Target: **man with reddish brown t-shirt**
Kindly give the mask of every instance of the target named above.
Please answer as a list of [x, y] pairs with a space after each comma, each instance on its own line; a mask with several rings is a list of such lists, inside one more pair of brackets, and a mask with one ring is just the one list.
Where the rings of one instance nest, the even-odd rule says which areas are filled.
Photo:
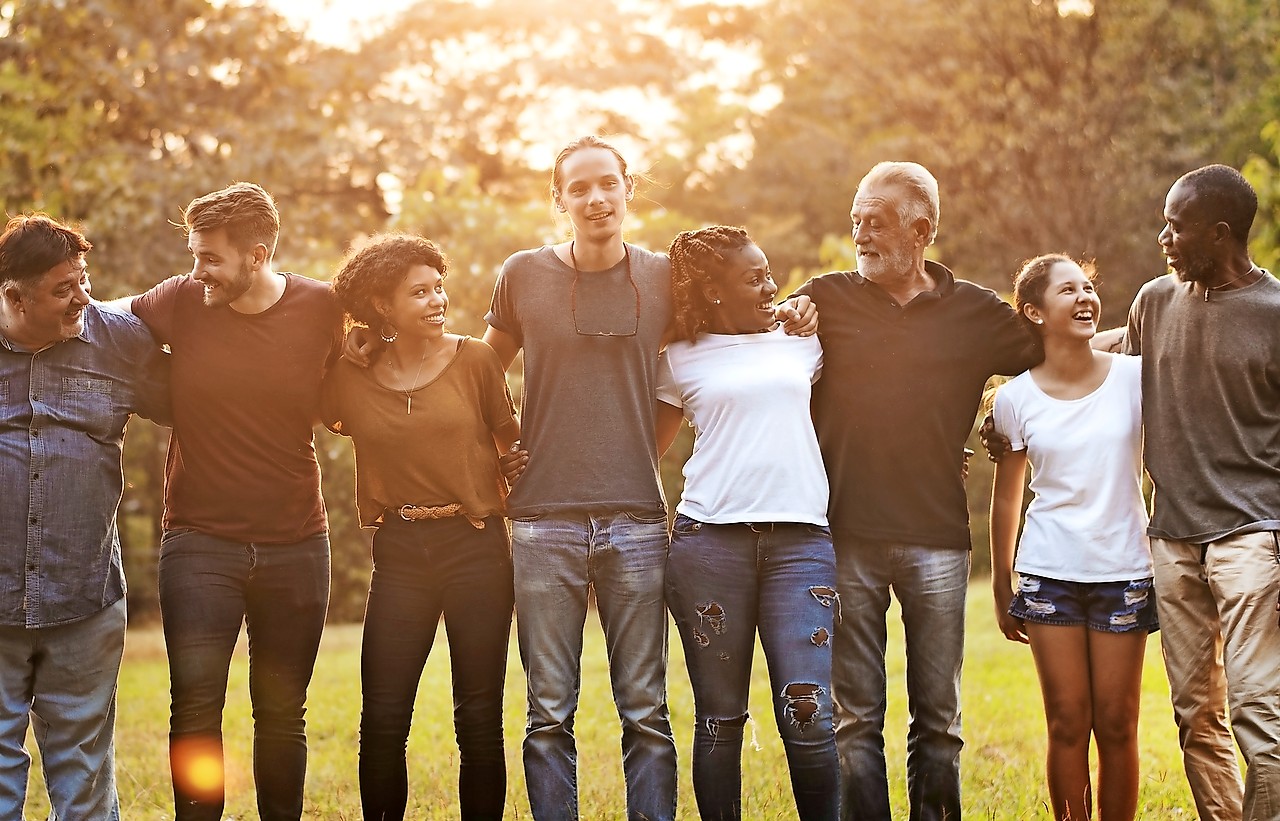
[[220, 819], [223, 805], [221, 718], [231, 657], [242, 623], [247, 624], [254, 730], [254, 771], [261, 819], [299, 819], [307, 757], [304, 715], [306, 695], [325, 618], [329, 591], [329, 544], [313, 438], [321, 382], [341, 343], [341, 312], [325, 283], [273, 271], [272, 260], [279, 229], [278, 212], [269, 194], [255, 184], [239, 183], [193, 200], [183, 216], [194, 264], [192, 273], [165, 280], [132, 301], [132, 310], [172, 353], [173, 428], [166, 467], [164, 529], [158, 572], [163, 625], [171, 674], [170, 755], [177, 820]]

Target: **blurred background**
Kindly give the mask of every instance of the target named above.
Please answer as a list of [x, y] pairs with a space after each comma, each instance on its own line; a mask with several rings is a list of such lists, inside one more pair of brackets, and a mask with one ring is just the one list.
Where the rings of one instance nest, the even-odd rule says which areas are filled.
[[[857, 180], [878, 160], [911, 159], [929, 166], [941, 182], [942, 220], [934, 256], [964, 277], [1003, 292], [1021, 259], [1053, 250], [1098, 262], [1106, 326], [1121, 324], [1136, 288], [1165, 269], [1156, 241], [1165, 191], [1181, 173], [1211, 161], [1241, 167], [1263, 198], [1252, 247], [1258, 264], [1274, 267], [1280, 252], [1280, 7], [1271, 0], [801, 0], [694, 2], [679, 0], [417, 0], [275, 0], [250, 4], [233, 0], [0, 0], [0, 197], [7, 215], [39, 210], [81, 224], [95, 246], [89, 257], [96, 297], [132, 294], [190, 266], [185, 240], [174, 224], [190, 199], [238, 180], [258, 181], [278, 198], [283, 226], [275, 268], [328, 280], [352, 241], [385, 229], [420, 233], [440, 243], [450, 257], [451, 329], [479, 336], [496, 272], [508, 253], [564, 237], [546, 196], [550, 167], [561, 145], [586, 133], [606, 134], [643, 177], [627, 226], [627, 239], [658, 251], [680, 230], [718, 222], [746, 226], [767, 254], [785, 293], [815, 273], [853, 267], [848, 211]], [[137, 419], [129, 428], [122, 532], [133, 618], [144, 622], [156, 612], [155, 577], [166, 432]], [[369, 571], [368, 536], [355, 525], [350, 448], [324, 431], [318, 436], [335, 551], [332, 619], [360, 619]], [[984, 566], [989, 467], [977, 456], [969, 478], [977, 567]], [[676, 499], [688, 434], [664, 463], [670, 500]]]

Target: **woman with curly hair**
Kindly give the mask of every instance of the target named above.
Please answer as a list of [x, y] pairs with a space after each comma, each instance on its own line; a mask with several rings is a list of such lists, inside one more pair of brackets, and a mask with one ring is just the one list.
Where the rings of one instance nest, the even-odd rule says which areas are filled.
[[838, 765], [832, 719], [830, 642], [838, 612], [834, 550], [826, 517], [828, 483], [809, 412], [811, 387], [819, 375], [823, 356], [817, 337], [788, 336], [780, 327], [773, 302], [777, 289], [764, 254], [742, 228], [717, 226], [680, 233], [670, 245], [676, 337], [660, 358], [657, 393], [664, 432], [671, 416], [684, 415], [695, 429], [694, 451], [684, 467], [685, 485], [675, 518], [666, 577], [667, 602], [682, 638], [695, 700], [693, 783], [702, 819], [741, 818], [741, 751], [755, 638], [759, 633], [769, 671], [776, 720], [786, 750], [797, 811], [801, 819], [837, 819], [839, 806]]
[[322, 419], [333, 432], [352, 437], [356, 454], [357, 505], [361, 526], [377, 528], [373, 540], [374, 567], [367, 601], [361, 654], [362, 710], [360, 729], [359, 780], [365, 819], [402, 819], [407, 798], [406, 746], [418, 683], [443, 613], [453, 669], [454, 718], [460, 756], [459, 803], [463, 819], [501, 819], [505, 803], [505, 766], [502, 721], [502, 697], [514, 596], [510, 546], [504, 519], [505, 486], [499, 474], [498, 454], [519, 439], [519, 429], [499, 358], [484, 341], [445, 332], [447, 260], [433, 243], [418, 236], [382, 235], [348, 257], [333, 282], [334, 292], [350, 320], [375, 330], [387, 345], [368, 369], [341, 360], [327, 376], [322, 397]]

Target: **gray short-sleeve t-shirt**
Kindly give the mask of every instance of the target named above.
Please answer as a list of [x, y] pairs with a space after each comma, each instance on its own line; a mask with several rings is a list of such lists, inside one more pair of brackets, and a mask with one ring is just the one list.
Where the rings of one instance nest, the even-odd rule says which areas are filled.
[[1167, 274], [1143, 285], [1131, 308], [1126, 337], [1126, 352], [1143, 356], [1142, 388], [1145, 437], [1144, 458], [1155, 487], [1150, 536], [1204, 544], [1234, 533], [1280, 530], [1280, 282], [1268, 274], [1256, 283], [1240, 289], [1214, 292], [1206, 299], [1204, 289]]
[[627, 277], [627, 258], [609, 270], [578, 273], [562, 262], [550, 246], [518, 252], [507, 259], [497, 281], [487, 323], [515, 339], [525, 351], [521, 417], [522, 443], [529, 453], [529, 463], [508, 498], [508, 515], [515, 518], [554, 513], [655, 512], [665, 509], [660, 483], [655, 428], [655, 376], [660, 345], [671, 316], [671, 276], [668, 258], [627, 244], [633, 288]]

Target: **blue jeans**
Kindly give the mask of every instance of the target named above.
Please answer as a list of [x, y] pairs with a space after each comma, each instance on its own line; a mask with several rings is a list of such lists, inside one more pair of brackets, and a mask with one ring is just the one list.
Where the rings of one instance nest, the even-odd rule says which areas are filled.
[[459, 800], [462, 819], [501, 819], [504, 810], [506, 777], [502, 719], [502, 703], [513, 602], [512, 565], [505, 521], [497, 516], [485, 519], [485, 528], [477, 530], [465, 517], [407, 522], [391, 515], [372, 539], [374, 564], [365, 616], [361, 660], [362, 713], [360, 727], [359, 778], [364, 819], [403, 819], [408, 795], [406, 746], [421, 675], [443, 614], [452, 665], [454, 723], [459, 752]]
[[906, 680], [909, 715], [907, 742], [907, 777], [911, 821], [955, 821], [961, 817], [959, 757], [961, 749], [960, 683], [963, 652], [965, 605], [970, 559], [969, 551], [863, 540], [836, 535], [837, 585], [843, 605], [843, 620], [836, 628], [833, 675], [837, 744], [841, 761], [843, 816], [847, 819], [891, 819], [883, 735], [886, 703], [886, 617], [891, 590], [900, 603], [906, 643]]
[[693, 779], [700, 817], [706, 821], [741, 818], [741, 749], [757, 628], [768, 666], [776, 722], [784, 743], [799, 819], [838, 819], [839, 806], [839, 767], [832, 722], [831, 675], [831, 640], [839, 610], [834, 553], [828, 528], [803, 524], [705, 524], [679, 514], [675, 520], [667, 572], [667, 600], [683, 642], [695, 703]]
[[117, 677], [123, 653], [127, 608], [123, 598], [99, 613], [69, 624], [33, 629], [9, 626], [0, 627], [0, 819], [22, 819], [30, 759], [24, 745], [30, 716], [41, 758], [53, 816], [60, 819], [119, 819], [119, 810], [114, 769], [113, 739], [115, 722]]
[[164, 533], [158, 567], [160, 603], [171, 679], [170, 757], [177, 821], [219, 820], [225, 799], [222, 778], [222, 716], [231, 658], [242, 624], [248, 625], [249, 684], [254, 720], [253, 764], [259, 814], [263, 821], [301, 818], [307, 754], [304, 716], [306, 695], [323, 629], [329, 594], [329, 543], [325, 533], [291, 544], [237, 543], [186, 529]]
[[628, 818], [661, 821], [674, 818], [676, 794], [676, 753], [666, 701], [667, 623], [664, 601], [664, 575], [669, 544], [664, 513], [658, 511], [648, 514], [620, 513], [512, 520], [517, 632], [528, 687], [528, 714], [523, 753], [531, 809], [535, 819], [576, 819], [578, 811], [574, 720], [580, 689], [581, 657], [589, 588], [593, 588], [609, 657], [612, 688], [622, 727], [622, 747]]

